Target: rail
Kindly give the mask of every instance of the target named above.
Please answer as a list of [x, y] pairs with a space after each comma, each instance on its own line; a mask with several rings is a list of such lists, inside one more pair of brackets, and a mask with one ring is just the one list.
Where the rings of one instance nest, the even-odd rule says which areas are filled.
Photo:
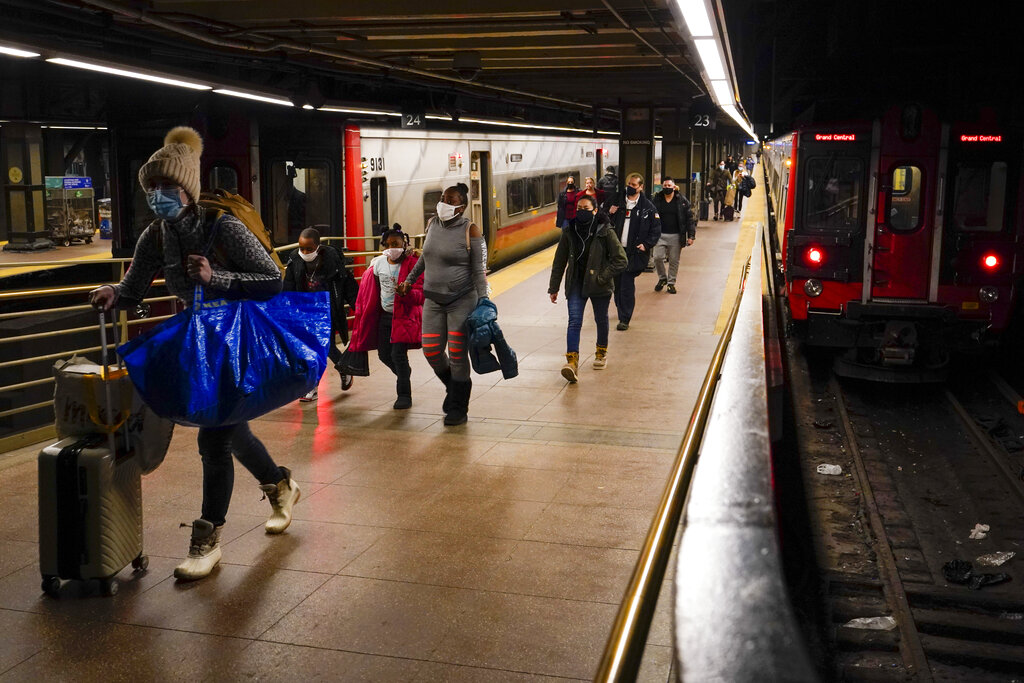
[[675, 577], [675, 654], [679, 681], [759, 681], [764, 680], [815, 681], [816, 676], [788, 602], [777, 535], [772, 484], [771, 442], [768, 415], [769, 380], [766, 368], [765, 304], [772, 300], [761, 293], [774, 291], [772, 241], [761, 224], [725, 328], [714, 353], [664, 491], [618, 613], [594, 681], [634, 681], [641, 665], [648, 633], [677, 532], [683, 521]]
[[[16, 392], [54, 384], [53, 376], [39, 376], [39, 372], [27, 373], [25, 366], [98, 351], [100, 346], [85, 345], [73, 342], [68, 349], [0, 360], [0, 371], [22, 372], [21, 381], [14, 381], [0, 387], [0, 400]], [[80, 298], [90, 291], [109, 282], [0, 291], [0, 304], [12, 305], [57, 297]], [[66, 261], [24, 261], [0, 264], [0, 277], [5, 269], [46, 268], [86, 265], [111, 265], [118, 282], [124, 275], [131, 258], [107, 258]], [[0, 349], [7, 345], [22, 343], [31, 348], [30, 342], [56, 339], [93, 330], [95, 325], [71, 327], [0, 337]], [[92, 309], [87, 303], [82, 303], [29, 310], [0, 313], [0, 322], [61, 314], [74, 314]], [[169, 319], [169, 315], [131, 319], [128, 312], [121, 310], [117, 322], [107, 324], [113, 330], [116, 323], [117, 338], [127, 339], [130, 328]], [[8, 418], [53, 406], [53, 400], [40, 401], [30, 399], [21, 404], [0, 409], [0, 418]], [[25, 440], [45, 438], [48, 434], [40, 434], [38, 425], [30, 430], [30, 437], [18, 433], [0, 436], [0, 452], [22, 445]], [[379, 237], [372, 236], [323, 236], [321, 242], [375, 241]], [[346, 256], [354, 258], [377, 256], [381, 251], [346, 251]], [[157, 296], [144, 299], [145, 304], [177, 301], [175, 296]], [[297, 242], [275, 247], [275, 252], [282, 253], [298, 248]], [[421, 247], [425, 236], [421, 234], [410, 237], [413, 247]], [[153, 281], [152, 286], [165, 285], [164, 279]], [[362, 264], [346, 264], [351, 270]]]

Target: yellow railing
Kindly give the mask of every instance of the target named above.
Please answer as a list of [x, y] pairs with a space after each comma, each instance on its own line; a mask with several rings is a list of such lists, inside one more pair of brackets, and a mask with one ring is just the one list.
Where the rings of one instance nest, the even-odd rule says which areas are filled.
[[[79, 296], [110, 282], [88, 284], [0, 291], [0, 305], [61, 296]], [[5, 269], [44, 268], [85, 265], [117, 265], [117, 281], [124, 277], [130, 258], [109, 258], [66, 261], [24, 261], [5, 264], [0, 263], [0, 276]], [[92, 353], [101, 349], [98, 345], [26, 357], [0, 362], [0, 370], [69, 357], [76, 354]], [[0, 338], [0, 345], [54, 338], [94, 330], [96, 326], [83, 326]], [[0, 321], [61, 313], [71, 313], [92, 310], [90, 304], [84, 303], [0, 314]], [[172, 315], [130, 319], [126, 310], [119, 313], [116, 325], [119, 339], [127, 339], [130, 327], [169, 319]], [[0, 387], [0, 395], [47, 384], [53, 384], [53, 376], [19, 382]], [[0, 411], [0, 419], [44, 408], [53, 404], [52, 400], [23, 405]], [[378, 236], [323, 236], [321, 242], [378, 241]], [[23, 444], [18, 435], [0, 436], [0, 453]], [[346, 251], [346, 257], [371, 257], [379, 255], [381, 251]], [[178, 300], [173, 296], [158, 296], [144, 299], [145, 305]], [[297, 249], [298, 243], [292, 243], [275, 247], [275, 251], [279, 253]], [[414, 248], [420, 248], [425, 236], [421, 234], [411, 237]], [[52, 435], [36, 431], [32, 431], [32, 439], [38, 440]], [[164, 285], [165, 281], [159, 278], [151, 284], [157, 286]], [[113, 329], [113, 322], [107, 325]]]

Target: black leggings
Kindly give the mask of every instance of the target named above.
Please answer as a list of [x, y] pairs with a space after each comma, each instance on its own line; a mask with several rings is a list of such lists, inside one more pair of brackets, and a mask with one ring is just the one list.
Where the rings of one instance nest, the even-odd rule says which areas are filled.
[[411, 368], [408, 358], [408, 345], [403, 343], [392, 343], [391, 339], [393, 319], [393, 314], [385, 311], [381, 311], [378, 324], [378, 358], [397, 376], [396, 387], [398, 396], [411, 396]]
[[215, 427], [203, 427], [199, 429], [198, 444], [203, 466], [203, 491], [202, 518], [217, 526], [224, 524], [233, 489], [234, 475], [232, 453], [260, 484], [275, 484], [284, 478], [283, 473], [270, 456], [262, 442], [252, 434], [246, 421], [238, 424]]

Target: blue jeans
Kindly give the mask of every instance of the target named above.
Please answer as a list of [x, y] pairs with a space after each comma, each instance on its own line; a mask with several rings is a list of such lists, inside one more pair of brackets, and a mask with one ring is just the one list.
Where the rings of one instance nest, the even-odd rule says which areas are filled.
[[234, 474], [232, 453], [260, 484], [275, 484], [285, 477], [273, 460], [262, 443], [251, 432], [246, 421], [238, 424], [215, 427], [200, 427], [198, 437], [198, 444], [203, 466], [203, 489], [202, 518], [217, 526], [224, 524], [233, 489]]
[[[568, 292], [567, 297], [568, 317], [569, 317], [567, 333], [567, 352], [579, 352], [580, 337], [585, 306], [588, 298], [583, 296], [580, 290], [574, 288]], [[608, 310], [611, 296], [589, 298], [593, 312], [597, 331], [597, 345], [607, 347], [608, 343], [609, 327]]]

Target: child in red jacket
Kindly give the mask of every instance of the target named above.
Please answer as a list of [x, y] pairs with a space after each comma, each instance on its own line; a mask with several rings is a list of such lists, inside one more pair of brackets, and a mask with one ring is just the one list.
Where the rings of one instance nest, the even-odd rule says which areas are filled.
[[362, 352], [377, 349], [379, 358], [397, 377], [397, 399], [393, 405], [393, 409], [407, 409], [412, 406], [408, 348], [421, 348], [422, 314], [424, 298], [420, 279], [406, 295], [397, 295], [396, 286], [404, 281], [418, 259], [410, 247], [409, 237], [397, 225], [381, 234], [382, 255], [374, 258], [363, 275], [355, 306], [355, 329], [347, 352]]

